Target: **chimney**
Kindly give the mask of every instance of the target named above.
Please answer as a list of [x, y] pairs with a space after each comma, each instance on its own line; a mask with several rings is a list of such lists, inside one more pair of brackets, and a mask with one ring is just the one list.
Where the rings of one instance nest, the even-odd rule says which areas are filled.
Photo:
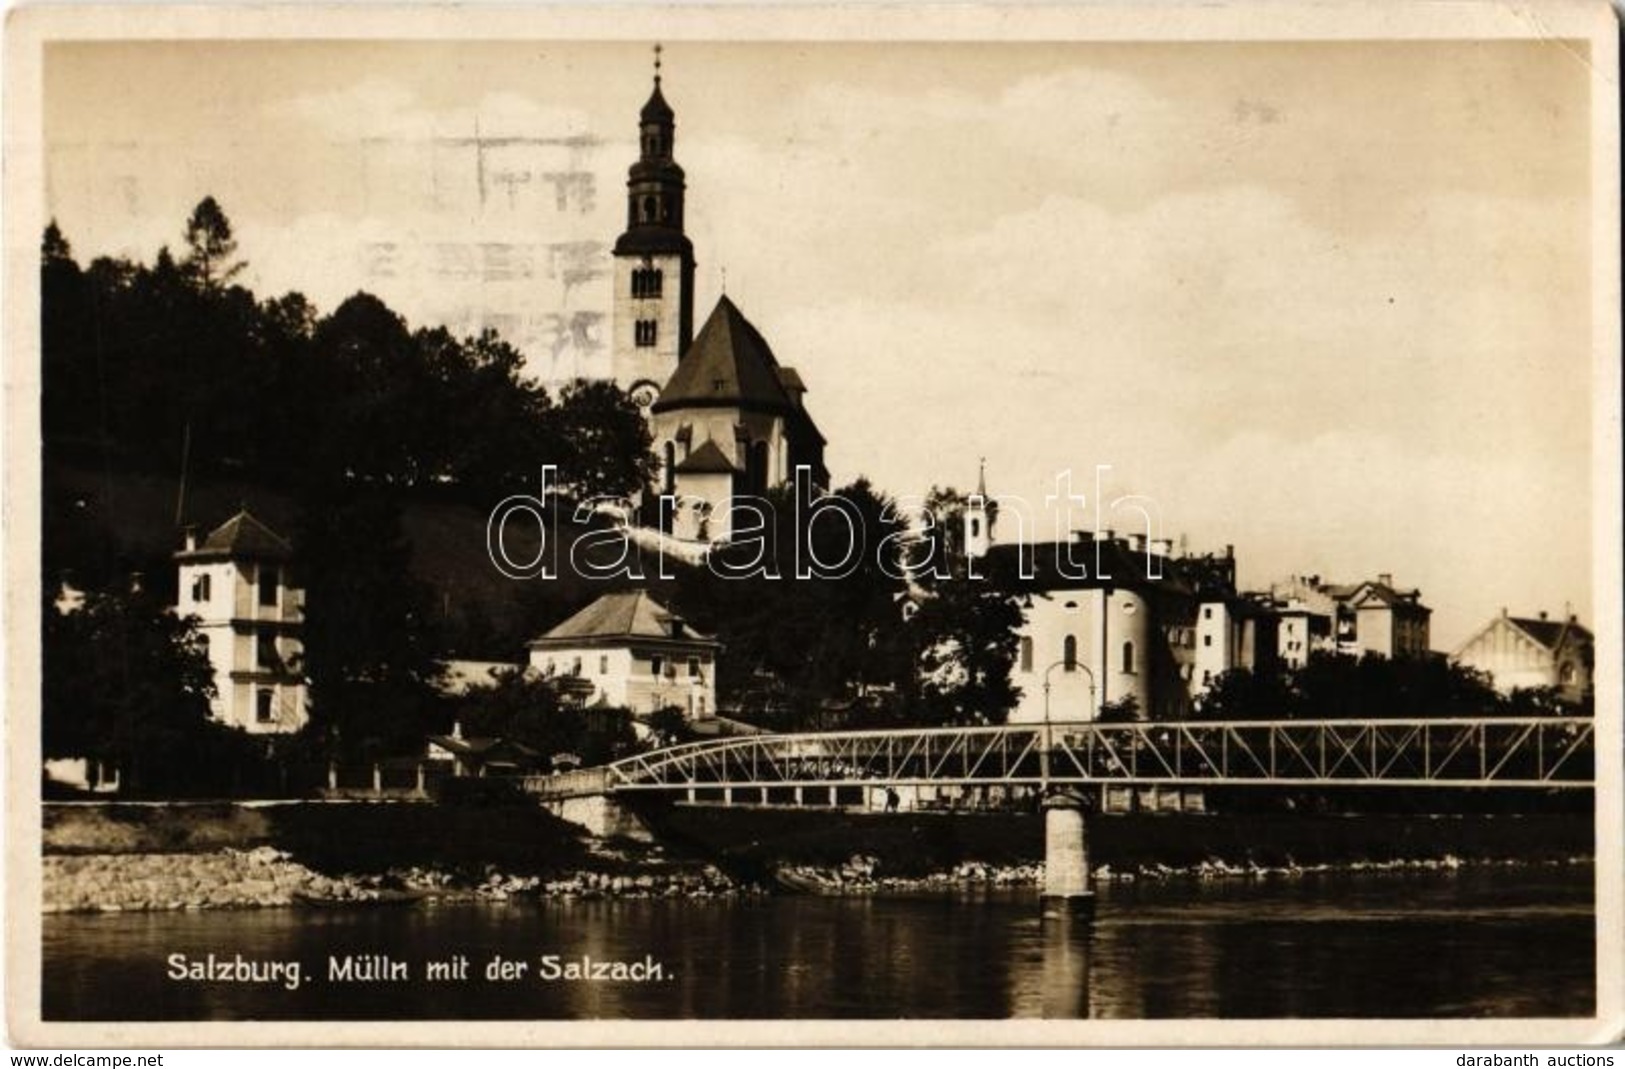
[[1234, 559], [1234, 544], [1225, 544], [1225, 559]]
[[451, 737], [456, 740], [461, 740], [463, 737], [461, 729], [460, 719], [454, 722]]
[[1136, 533], [1132, 533], [1127, 536], [1127, 543], [1130, 550], [1136, 552], [1140, 551], [1143, 547], [1142, 536]]
[[1393, 586], [1393, 578], [1392, 573], [1379, 573], [1377, 580], [1381, 585], [1392, 588]]
[[197, 528], [193, 525], [186, 525], [183, 529], [183, 542], [184, 550], [188, 552], [193, 551], [197, 548]]

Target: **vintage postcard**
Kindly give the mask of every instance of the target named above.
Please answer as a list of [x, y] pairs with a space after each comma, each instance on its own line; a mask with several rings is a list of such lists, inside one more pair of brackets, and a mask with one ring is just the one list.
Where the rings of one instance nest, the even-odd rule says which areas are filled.
[[1353, 1044], [1602, 1044], [1622, 1034], [1618, 30], [1607, 3], [1338, 5], [15, 8], [6, 26], [7, 1015], [18, 1045]]

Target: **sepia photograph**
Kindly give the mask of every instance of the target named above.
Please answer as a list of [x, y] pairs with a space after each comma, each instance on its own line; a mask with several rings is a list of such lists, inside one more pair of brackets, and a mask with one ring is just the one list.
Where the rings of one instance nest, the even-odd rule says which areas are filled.
[[6, 82], [7, 1003], [13, 1042], [571, 1045], [614, 1034], [647, 1043], [1402, 1043], [1617, 1042], [1622, 1024], [1618, 27], [1606, 2], [1537, 6], [982, 8], [20, 9], [8, 23]]

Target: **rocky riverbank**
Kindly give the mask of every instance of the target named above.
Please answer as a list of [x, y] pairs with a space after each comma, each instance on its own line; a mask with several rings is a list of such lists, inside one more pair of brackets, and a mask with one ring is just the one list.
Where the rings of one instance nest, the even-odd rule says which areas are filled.
[[[47, 912], [199, 909], [456, 900], [623, 897], [700, 899], [785, 892], [855, 895], [1037, 885], [1043, 878], [1042, 821], [1017, 815], [861, 814], [772, 809], [676, 808], [651, 814], [658, 842], [595, 839], [533, 806], [466, 807], [400, 804], [47, 806], [43, 906]], [[1103, 816], [1090, 824], [1096, 882], [1187, 879], [1290, 879], [1317, 873], [1456, 868], [1464, 865], [1557, 864], [1586, 860], [1592, 842], [1591, 821], [1566, 815], [1172, 816]]]
[[[505, 874], [492, 869], [478, 876], [416, 866], [380, 873], [331, 876], [318, 873], [271, 847], [248, 850], [225, 849], [214, 853], [51, 856], [44, 859], [44, 909], [45, 913], [150, 911], [247, 908], [299, 905], [330, 906], [448, 901], [500, 901], [534, 899], [653, 898], [700, 900], [789, 892], [853, 896], [902, 892], [949, 892], [962, 889], [1038, 886], [1045, 876], [1043, 863], [1003, 865], [967, 860], [948, 870], [922, 875], [888, 874], [880, 858], [859, 854], [834, 867], [786, 863], [775, 870], [772, 886], [733, 879], [712, 865], [660, 865], [635, 874], [579, 869], [547, 876]], [[1209, 860], [1191, 866], [1143, 865], [1123, 869], [1101, 864], [1092, 872], [1096, 883], [1231, 879], [1276, 880], [1339, 872], [1456, 870], [1466, 865], [1530, 865], [1514, 859], [1465, 861], [1448, 854], [1444, 857], [1332, 864], [1262, 866]], [[1588, 858], [1548, 859], [1540, 864], [1585, 864]]]
[[492, 869], [477, 875], [416, 866], [379, 873], [328, 875], [310, 869], [282, 851], [263, 846], [249, 850], [224, 849], [214, 853], [61, 855], [43, 858], [43, 909], [45, 913], [151, 911], [314, 905], [376, 904], [470, 900], [501, 901], [524, 897], [654, 897], [703, 899], [764, 892], [761, 886], [737, 882], [712, 865], [664, 865], [636, 874], [581, 869], [562, 872], [552, 877], [506, 874]]

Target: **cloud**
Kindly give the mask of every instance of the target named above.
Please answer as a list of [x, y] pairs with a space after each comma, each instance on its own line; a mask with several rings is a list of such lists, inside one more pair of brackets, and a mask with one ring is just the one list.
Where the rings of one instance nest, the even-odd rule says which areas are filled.
[[435, 107], [423, 103], [411, 88], [394, 79], [371, 77], [338, 90], [297, 95], [269, 104], [266, 109], [271, 117], [290, 118], [310, 123], [333, 140], [402, 140], [414, 142], [433, 137], [511, 137], [566, 137], [586, 135], [590, 124], [584, 109], [547, 104], [515, 92], [486, 93], [476, 104]]

